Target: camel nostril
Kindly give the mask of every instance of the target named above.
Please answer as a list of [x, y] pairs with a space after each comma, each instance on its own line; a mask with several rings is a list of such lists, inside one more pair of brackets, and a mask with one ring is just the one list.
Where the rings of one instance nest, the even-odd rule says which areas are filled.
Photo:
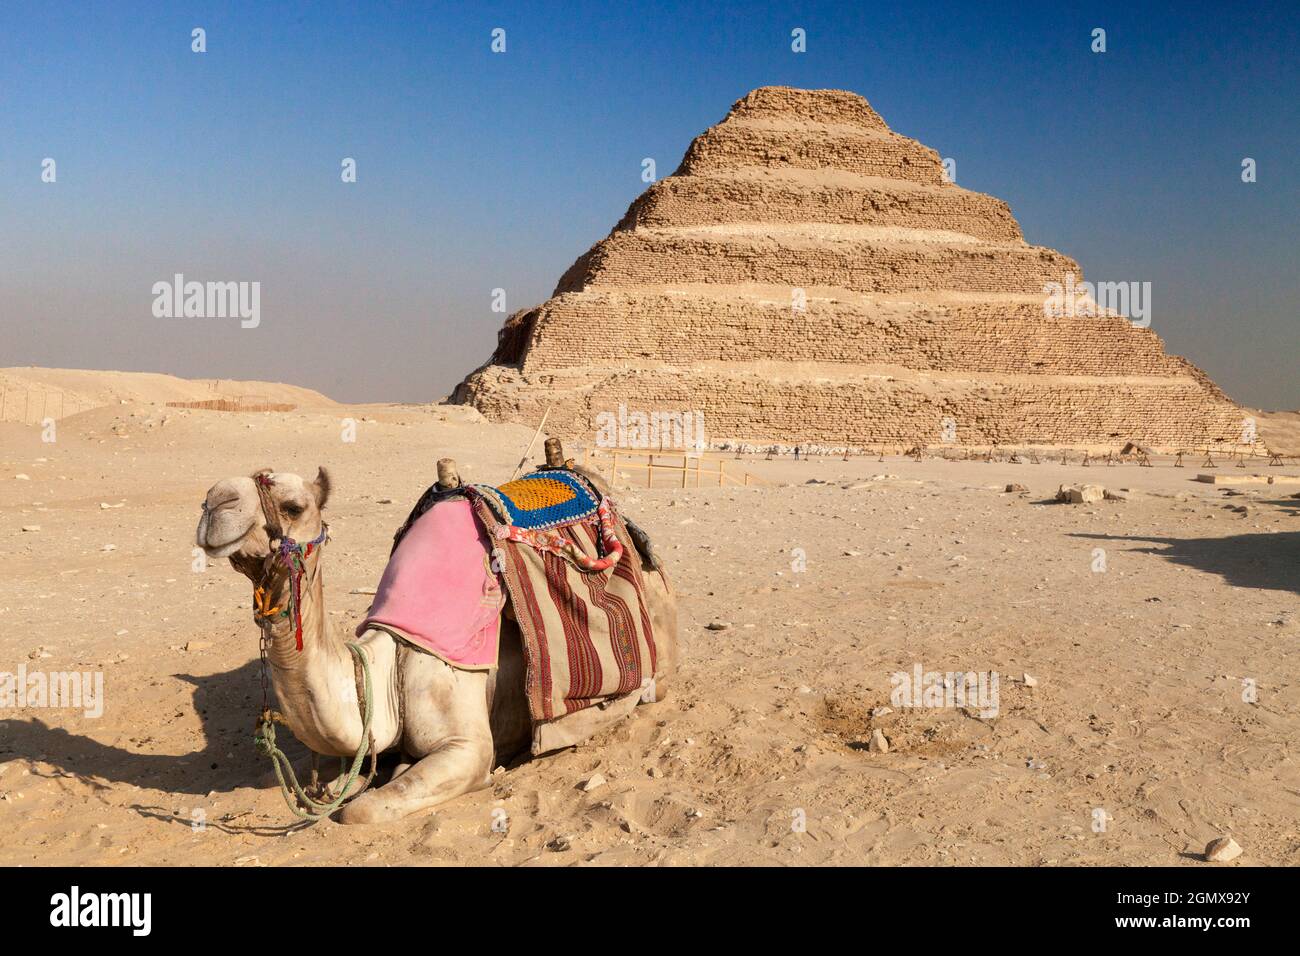
[[206, 501], [203, 504], [203, 510], [211, 512], [215, 512], [239, 502], [240, 498], [239, 494], [232, 494], [216, 502]]

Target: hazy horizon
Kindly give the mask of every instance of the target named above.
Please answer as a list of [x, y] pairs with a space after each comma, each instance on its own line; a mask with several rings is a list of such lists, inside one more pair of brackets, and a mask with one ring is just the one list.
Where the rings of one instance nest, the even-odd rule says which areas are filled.
[[[674, 170], [691, 141], [755, 86], [849, 89], [864, 96], [892, 128], [957, 160], [957, 185], [1006, 200], [1030, 241], [1076, 258], [1089, 281], [1151, 282], [1153, 331], [1247, 407], [1300, 409], [1297, 251], [1300, 15], [1286, 6], [1230, 17], [1206, 7], [1095, 5], [1071, 11], [941, 5], [920, 13], [847, 4], [729, 5], [703, 15], [675, 5], [607, 9], [601, 5], [372, 6], [212, 4], [156, 11], [143, 4], [51, 5], [0, 12], [0, 157], [2, 365], [164, 372], [185, 377], [271, 380], [307, 386], [341, 401], [435, 401], [489, 357], [505, 314], [492, 311], [493, 289], [505, 289], [507, 313], [544, 302], [567, 267], [610, 230], [640, 191], [643, 158], [654, 158], [660, 179]], [[156, 318], [154, 287], [179, 273], [191, 281], [260, 282], [260, 325], [241, 329], [239, 319]], [[807, 53], [791, 52], [790, 31], [807, 30]], [[1090, 51], [1093, 28], [1106, 29], [1107, 52]], [[206, 53], [191, 52], [193, 28], [206, 30]], [[343, 159], [356, 159], [356, 183], [340, 180]], [[1255, 160], [1258, 182], [1242, 182], [1242, 159]], [[493, 28], [506, 30], [506, 52], [491, 52]], [[44, 159], [56, 160], [56, 182], [42, 181]]]

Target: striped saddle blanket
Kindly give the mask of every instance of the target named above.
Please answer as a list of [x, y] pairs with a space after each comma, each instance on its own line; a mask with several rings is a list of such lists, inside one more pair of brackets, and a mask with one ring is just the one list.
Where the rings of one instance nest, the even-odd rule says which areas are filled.
[[[657, 653], [639, 554], [616, 507], [579, 474], [561, 469], [543, 469], [497, 488], [472, 484], [449, 493], [426, 494], [401, 530], [364, 627], [381, 625], [459, 667], [495, 666], [499, 640], [495, 614], [490, 624], [484, 619], [505, 588], [519, 625], [526, 662], [527, 697], [534, 726], [640, 691], [656, 672]], [[450, 586], [461, 593], [434, 599]], [[471, 510], [475, 520], [466, 525], [462, 509]], [[440, 611], [444, 616], [437, 621], [427, 619]]]

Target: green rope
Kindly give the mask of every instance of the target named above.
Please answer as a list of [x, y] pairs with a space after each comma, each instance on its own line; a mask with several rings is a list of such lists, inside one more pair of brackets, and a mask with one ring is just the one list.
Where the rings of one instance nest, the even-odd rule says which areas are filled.
[[288, 758], [276, 745], [274, 721], [269, 712], [264, 714], [254, 740], [257, 750], [271, 758], [282, 793], [291, 811], [300, 818], [315, 821], [327, 818], [342, 805], [356, 780], [369, 748], [373, 703], [372, 679], [368, 659], [357, 644], [348, 641], [347, 646], [361, 664], [364, 677], [364, 706], [361, 742], [345, 781], [337, 796], [326, 802], [314, 800], [305, 793], [298, 780]]

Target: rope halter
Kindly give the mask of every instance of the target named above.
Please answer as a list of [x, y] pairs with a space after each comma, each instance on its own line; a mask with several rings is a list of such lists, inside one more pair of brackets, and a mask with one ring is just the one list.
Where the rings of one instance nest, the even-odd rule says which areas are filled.
[[[265, 560], [262, 582], [254, 586], [254, 620], [265, 629], [274, 619], [289, 617], [293, 620], [296, 646], [297, 651], [303, 650], [301, 608], [301, 582], [306, 570], [305, 560], [330, 539], [328, 525], [322, 521], [320, 534], [311, 542], [299, 543], [284, 533], [275, 504], [270, 495], [270, 488], [275, 484], [269, 472], [261, 471], [252, 476], [258, 493], [271, 551]], [[288, 607], [271, 607], [268, 583], [278, 564], [286, 570], [289, 582]]]

